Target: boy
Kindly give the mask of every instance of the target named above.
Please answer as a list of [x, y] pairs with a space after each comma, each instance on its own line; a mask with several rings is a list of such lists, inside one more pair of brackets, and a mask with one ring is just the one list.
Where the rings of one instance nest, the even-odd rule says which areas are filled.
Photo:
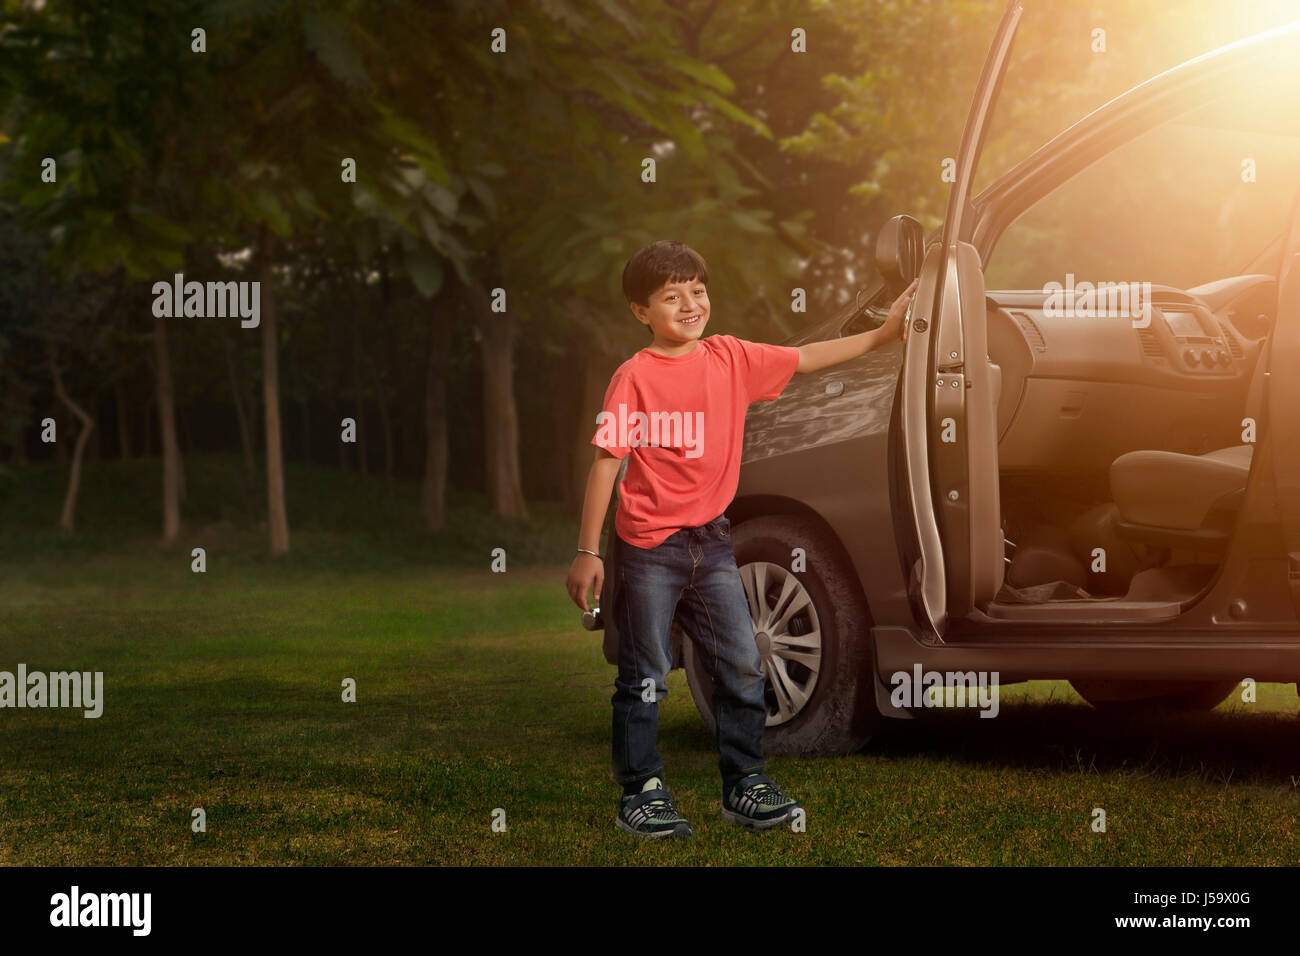
[[653, 333], [653, 342], [615, 370], [592, 442], [597, 447], [587, 483], [578, 551], [565, 583], [572, 600], [585, 611], [589, 589], [600, 599], [604, 570], [598, 550], [603, 520], [622, 459], [630, 454], [609, 546], [618, 548], [618, 583], [610, 609], [620, 639], [613, 705], [612, 763], [615, 779], [624, 787], [615, 824], [629, 833], [650, 838], [693, 836], [689, 823], [678, 813], [663, 783], [663, 763], [656, 750], [658, 703], [667, 693], [672, 618], [680, 610], [685, 631], [698, 645], [713, 678], [723, 817], [740, 825], [767, 830], [788, 820], [798, 805], [765, 776], [760, 744], [766, 720], [763, 673], [746, 596], [736, 565], [725, 510], [737, 490], [745, 413], [750, 403], [776, 399], [794, 374], [812, 372], [859, 356], [898, 338], [915, 282], [893, 303], [886, 323], [876, 330], [795, 348], [755, 343], [722, 334], [702, 337], [710, 314], [707, 263], [682, 242], [658, 241], [635, 252], [625, 267], [621, 284], [634, 316]]

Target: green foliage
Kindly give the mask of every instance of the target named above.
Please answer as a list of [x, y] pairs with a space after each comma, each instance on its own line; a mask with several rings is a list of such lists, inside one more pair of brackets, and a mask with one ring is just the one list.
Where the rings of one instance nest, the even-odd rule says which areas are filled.
[[[964, 0], [955, 4], [907, 0], [895, 3], [827, 4], [833, 29], [853, 41], [852, 69], [828, 71], [823, 84], [838, 102], [811, 115], [803, 129], [782, 140], [794, 156], [832, 160], [854, 174], [849, 193], [876, 224], [897, 213], [910, 213], [932, 228], [941, 222], [949, 187], [940, 177], [943, 159], [956, 156], [975, 85], [1005, 3], [1001, 0]], [[1026, 5], [976, 176], [976, 191], [1082, 116], [1158, 72], [1241, 37], [1295, 17], [1280, 9], [1250, 9], [1216, 0], [1180, 0], [1175, 4], [1112, 5], [1103, 9], [1066, 0], [1043, 0]], [[1097, 29], [1105, 31], [1105, 51], [1095, 49]]]

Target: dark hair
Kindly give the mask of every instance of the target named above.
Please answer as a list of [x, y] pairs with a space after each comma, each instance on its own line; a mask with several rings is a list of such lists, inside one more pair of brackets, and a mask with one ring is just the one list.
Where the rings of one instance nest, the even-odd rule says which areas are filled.
[[683, 243], [669, 240], [660, 240], [641, 248], [628, 260], [622, 275], [622, 286], [624, 294], [628, 301], [648, 307], [650, 295], [668, 282], [681, 282], [696, 279], [707, 285], [709, 277], [707, 264], [701, 255]]

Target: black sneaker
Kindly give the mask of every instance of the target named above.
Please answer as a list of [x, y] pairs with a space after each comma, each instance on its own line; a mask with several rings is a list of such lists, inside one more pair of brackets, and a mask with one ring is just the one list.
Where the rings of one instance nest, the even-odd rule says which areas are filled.
[[644, 784], [640, 793], [625, 796], [621, 799], [616, 824], [621, 830], [645, 838], [692, 838], [694, 834], [687, 820], [678, 813], [672, 801], [672, 796], [664, 787], [660, 777], [651, 777]]
[[799, 805], [796, 801], [784, 795], [779, 788], [767, 777], [761, 774], [750, 774], [734, 785], [723, 801], [722, 815], [734, 824], [755, 829], [767, 829], [779, 826], [790, 818]]

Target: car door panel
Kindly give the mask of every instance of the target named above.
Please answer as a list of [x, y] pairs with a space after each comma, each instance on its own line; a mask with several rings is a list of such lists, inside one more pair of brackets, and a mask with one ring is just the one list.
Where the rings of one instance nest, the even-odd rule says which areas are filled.
[[1300, 618], [1300, 377], [1297, 373], [1300, 369], [1300, 229], [1295, 229], [1280, 284], [1278, 310], [1269, 357], [1269, 370], [1267, 392], [1268, 421], [1277, 507], [1287, 561], [1287, 581], [1296, 614]]
[[1003, 14], [975, 90], [957, 157], [957, 175], [951, 189], [940, 242], [928, 248], [910, 322], [902, 392], [902, 427], [906, 476], [919, 556], [912, 570], [912, 594], [920, 615], [940, 641], [950, 620], [966, 616], [974, 606], [992, 599], [1001, 584], [1004, 566], [997, 473], [996, 382], [987, 351], [987, 325], [982, 264], [973, 246], [963, 240], [974, 223], [970, 192], [980, 152], [1022, 12], [1019, 0], [1010, 0]]

